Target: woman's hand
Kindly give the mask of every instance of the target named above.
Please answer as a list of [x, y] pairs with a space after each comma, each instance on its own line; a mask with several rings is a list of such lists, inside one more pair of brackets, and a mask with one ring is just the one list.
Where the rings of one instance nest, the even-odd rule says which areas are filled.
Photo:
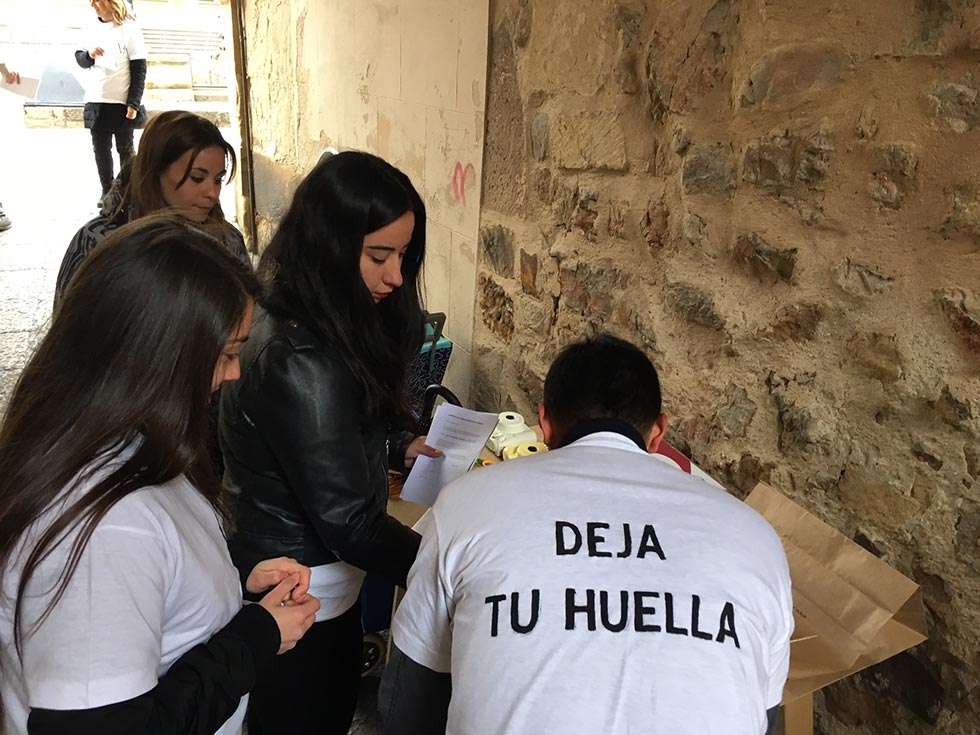
[[291, 601], [300, 580], [298, 575], [291, 575], [282, 580], [275, 588], [263, 597], [259, 604], [272, 615], [279, 629], [280, 635], [280, 647], [277, 653], [281, 654], [293, 648], [315, 621], [315, 615], [321, 605], [316, 598], [304, 593], [306, 600], [299, 604]]
[[21, 79], [20, 74], [17, 72], [7, 70], [3, 75], [5, 83], [10, 84], [21, 84]]
[[443, 452], [426, 444], [426, 436], [416, 436], [409, 444], [405, 452], [405, 459], [404, 464], [406, 468], [410, 468], [414, 463], [416, 458], [421, 455], [436, 458], [444, 456]]
[[101, 47], [96, 47], [87, 51], [88, 55], [94, 60], [99, 57], [104, 55], [104, 49]]
[[256, 594], [266, 591], [292, 576], [296, 576], [297, 582], [292, 588], [290, 602], [294, 604], [304, 604], [309, 597], [308, 593], [311, 570], [306, 566], [299, 563], [294, 559], [286, 557], [279, 557], [262, 561], [255, 565], [246, 581], [246, 589], [249, 593]]
[[131, 106], [127, 106], [127, 109], [125, 115], [128, 120], [134, 120], [138, 114], [138, 110]]

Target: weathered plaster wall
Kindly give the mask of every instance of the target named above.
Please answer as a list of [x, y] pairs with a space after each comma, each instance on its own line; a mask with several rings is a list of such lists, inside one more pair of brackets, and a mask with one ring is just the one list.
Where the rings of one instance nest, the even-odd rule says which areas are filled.
[[980, 6], [972, 0], [623, 0], [619, 2], [494, 0], [491, 10], [491, 40], [473, 396], [481, 407], [532, 409], [549, 361], [564, 343], [603, 327], [644, 345], [662, 370], [673, 439], [738, 495], [766, 479], [923, 585], [932, 639], [912, 652], [825, 691], [818, 699], [820, 733], [977, 733], [980, 718], [980, 279]]
[[429, 219], [425, 276], [427, 308], [448, 313], [447, 332], [456, 344], [447, 382], [466, 397], [470, 373], [483, 141], [488, 31], [488, 2], [465, 0], [280, 0], [273, 2], [243, 0], [255, 167], [257, 226], [261, 248], [267, 243], [289, 203], [295, 186], [328, 146], [368, 150], [387, 159], [410, 175], [426, 202]]

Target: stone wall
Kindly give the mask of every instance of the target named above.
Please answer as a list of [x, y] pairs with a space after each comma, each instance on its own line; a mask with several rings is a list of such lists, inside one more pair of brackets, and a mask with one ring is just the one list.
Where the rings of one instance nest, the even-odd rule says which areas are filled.
[[368, 4], [357, 0], [277, 0], [273, 2], [243, 0], [255, 178], [255, 210], [260, 249], [267, 244], [291, 200], [294, 189], [327, 147], [367, 150], [389, 160], [409, 175], [427, 204], [427, 252], [424, 277], [427, 308], [448, 314], [446, 332], [456, 343], [446, 382], [466, 399], [470, 380], [478, 225], [481, 188], [488, 31], [488, 0], [377, 0]]
[[930, 624], [930, 642], [818, 695], [819, 733], [976, 733], [980, 714], [980, 127], [980, 5], [971, 0], [645, 0], [495, 0], [491, 6], [490, 64], [474, 359], [473, 402], [488, 409], [511, 405], [527, 413], [538, 399], [548, 362], [563, 344], [601, 328], [642, 344], [661, 369], [674, 442], [739, 496], [766, 479], [923, 586]]

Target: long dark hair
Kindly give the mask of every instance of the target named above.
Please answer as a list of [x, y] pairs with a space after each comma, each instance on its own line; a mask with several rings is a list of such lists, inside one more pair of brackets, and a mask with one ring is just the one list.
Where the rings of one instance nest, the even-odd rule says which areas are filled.
[[[0, 575], [11, 573], [12, 556], [23, 534], [47, 511], [55, 516], [36, 542], [17, 552], [26, 559], [17, 587], [14, 622], [18, 652], [22, 641], [21, 603], [29, 581], [41, 563], [67, 535], [77, 531], [51, 602], [33, 628], [37, 629], [60, 599], [96, 526], [114, 504], [140, 488], [164, 483], [183, 473], [223, 516], [222, 489], [207, 455], [207, 410], [215, 367], [227, 339], [234, 333], [258, 287], [253, 275], [210, 236], [175, 215], [158, 215], [124, 226], [107, 237], [85, 261], [57, 309], [48, 332], [18, 380], [0, 428]], [[96, 474], [106, 474], [71, 503], [60, 506], [69, 491], [92, 481]]]
[[[284, 317], [297, 320], [335, 345], [364, 392], [367, 409], [376, 414], [390, 411], [402, 416], [407, 406], [406, 381], [408, 368], [422, 341], [422, 310], [419, 283], [425, 248], [426, 216], [422, 199], [406, 175], [378, 157], [362, 152], [348, 151], [321, 160], [299, 185], [291, 204], [261, 260], [258, 273], [268, 282], [265, 308]], [[414, 230], [402, 262], [402, 285], [380, 304], [375, 304], [360, 274], [359, 266], [364, 236], [389, 224], [410, 210], [415, 216]]]
[[[168, 206], [163, 196], [160, 180], [166, 169], [190, 150], [191, 157], [179, 183], [178, 188], [186, 182], [198, 154], [207, 148], [217, 147], [223, 150], [230, 165], [229, 179], [234, 176], [237, 164], [234, 148], [225, 140], [216, 125], [205, 118], [190, 112], [177, 110], [161, 112], [151, 120], [141, 136], [138, 151], [131, 161], [128, 181], [120, 206], [132, 220], [166, 209]], [[209, 215], [207, 222], [215, 228], [229, 227], [222, 211], [220, 202], [216, 202]]]

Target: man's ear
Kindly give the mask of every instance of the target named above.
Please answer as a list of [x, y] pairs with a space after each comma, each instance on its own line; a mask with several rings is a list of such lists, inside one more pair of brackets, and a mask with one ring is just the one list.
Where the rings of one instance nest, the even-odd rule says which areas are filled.
[[554, 432], [554, 428], [549, 416], [542, 402], [538, 407], [538, 422], [541, 429], [543, 441], [549, 448], [553, 448]]
[[662, 413], [647, 434], [646, 438], [647, 442], [647, 449], [648, 453], [656, 453], [665, 437], [668, 424], [668, 420], [666, 415]]

